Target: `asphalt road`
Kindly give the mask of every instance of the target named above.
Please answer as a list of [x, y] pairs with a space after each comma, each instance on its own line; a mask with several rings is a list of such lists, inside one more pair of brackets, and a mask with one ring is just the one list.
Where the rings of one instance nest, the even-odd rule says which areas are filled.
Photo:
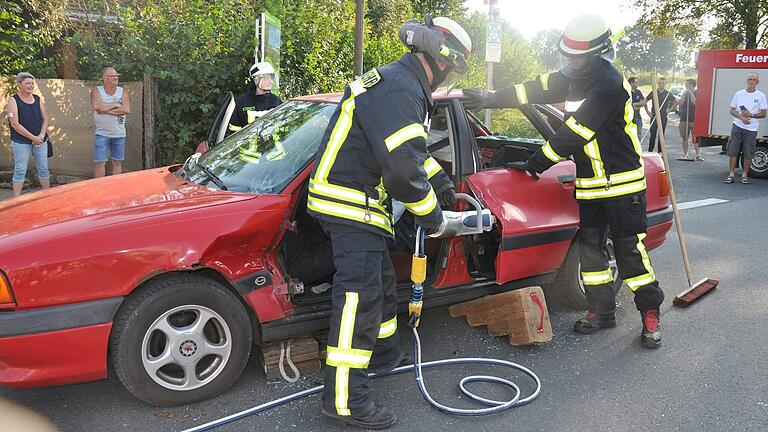
[[[459, 357], [494, 357], [517, 362], [535, 371], [542, 380], [543, 392], [535, 402], [507, 413], [478, 418], [453, 418], [431, 409], [419, 395], [411, 373], [372, 382], [374, 398], [397, 411], [399, 421], [392, 430], [561, 431], [762, 431], [768, 429], [768, 344], [764, 322], [768, 311], [765, 280], [765, 249], [768, 239], [763, 218], [768, 212], [768, 180], [753, 180], [752, 185], [724, 184], [728, 161], [713, 147], [704, 149], [704, 162], [671, 161], [672, 180], [680, 203], [716, 198], [727, 202], [682, 211], [682, 224], [696, 281], [704, 276], [721, 280], [718, 289], [686, 310], [671, 306], [673, 296], [688, 286], [674, 228], [663, 246], [651, 252], [654, 268], [667, 297], [662, 307], [663, 345], [659, 350], [642, 349], [639, 344], [640, 318], [627, 291], [619, 295], [618, 327], [589, 336], [572, 334], [571, 326], [580, 313], [554, 310], [550, 314], [555, 338], [549, 343], [523, 348], [510, 347], [505, 338], [490, 338], [483, 328], [469, 328], [463, 319], [450, 319], [445, 308], [427, 310], [420, 326], [425, 360]], [[239, 383], [229, 392], [213, 400], [178, 408], [155, 408], [133, 398], [112, 375], [106, 381], [44, 389], [18, 391], [0, 388], [0, 395], [40, 412], [66, 431], [179, 431], [306, 388], [320, 381], [319, 375], [304, 376], [297, 384], [265, 381], [253, 360]], [[320, 399], [316, 396], [216, 429], [220, 431], [300, 430], [305, 431], [352, 430], [327, 422], [320, 413]], [[459, 378], [479, 370], [459, 367], [426, 371], [427, 385], [440, 402], [468, 407], [456, 388]], [[667, 127], [673, 159], [681, 155], [675, 117]], [[530, 392], [530, 381], [516, 377], [524, 392]], [[505, 391], [487, 390], [490, 397], [507, 396]], [[402, 343], [408, 345], [411, 337], [405, 332]]]

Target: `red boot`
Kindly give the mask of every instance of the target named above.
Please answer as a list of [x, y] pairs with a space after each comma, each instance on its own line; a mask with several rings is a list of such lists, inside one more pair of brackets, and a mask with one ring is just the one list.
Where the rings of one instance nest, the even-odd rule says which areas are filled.
[[660, 313], [658, 309], [651, 309], [641, 313], [643, 325], [643, 329], [641, 335], [641, 346], [649, 348], [656, 348], [660, 347], [662, 338], [660, 327]]

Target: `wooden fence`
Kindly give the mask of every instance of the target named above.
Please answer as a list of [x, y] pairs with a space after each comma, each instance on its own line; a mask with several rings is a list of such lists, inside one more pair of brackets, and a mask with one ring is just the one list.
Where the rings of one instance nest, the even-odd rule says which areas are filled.
[[[94, 125], [93, 112], [90, 105], [90, 88], [97, 84], [89, 81], [61, 79], [38, 79], [35, 93], [39, 95], [46, 108], [49, 119], [49, 134], [54, 145], [54, 156], [49, 159], [49, 167], [54, 177], [61, 175], [91, 178], [93, 174], [93, 159]], [[155, 150], [153, 134], [153, 121], [156, 110], [156, 87], [149, 77], [145, 76], [144, 82], [128, 82], [120, 84], [130, 96], [132, 112], [126, 116], [126, 158], [123, 164], [124, 171], [133, 171], [153, 167], [155, 163]], [[0, 80], [0, 109], [2, 113], [0, 125], [0, 170], [10, 170], [13, 166], [13, 154], [10, 141], [10, 128], [5, 110], [6, 101], [16, 90], [15, 85], [9, 86], [10, 79]], [[27, 178], [33, 178], [32, 173], [28, 171]], [[35, 164], [29, 163], [30, 171]]]

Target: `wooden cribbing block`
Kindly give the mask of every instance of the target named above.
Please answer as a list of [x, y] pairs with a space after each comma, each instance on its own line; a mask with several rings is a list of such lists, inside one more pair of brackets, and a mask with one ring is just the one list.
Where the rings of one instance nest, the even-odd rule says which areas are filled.
[[[285, 347], [287, 357], [287, 348], [290, 344], [290, 359], [301, 373], [311, 373], [320, 371], [320, 354], [318, 342], [315, 338], [309, 337], [303, 337], [269, 344], [262, 347], [262, 362], [267, 378], [277, 378], [281, 377], [279, 369], [279, 365], [281, 353], [281, 345]], [[285, 359], [283, 365], [285, 372], [290, 376], [295, 375]]]
[[454, 305], [449, 307], [449, 315], [454, 318], [466, 316], [468, 324], [473, 327], [485, 325], [490, 336], [501, 336], [508, 335], [510, 344], [514, 346], [521, 346], [550, 341], [552, 337], [552, 329], [543, 292], [539, 286], [518, 289]]

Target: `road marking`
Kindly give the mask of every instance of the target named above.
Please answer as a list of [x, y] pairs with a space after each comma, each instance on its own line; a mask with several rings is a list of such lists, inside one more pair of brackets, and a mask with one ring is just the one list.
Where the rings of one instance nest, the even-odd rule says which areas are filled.
[[706, 199], [688, 202], [678, 204], [678, 210], [685, 210], [700, 207], [730, 202], [727, 200], [713, 198]]

